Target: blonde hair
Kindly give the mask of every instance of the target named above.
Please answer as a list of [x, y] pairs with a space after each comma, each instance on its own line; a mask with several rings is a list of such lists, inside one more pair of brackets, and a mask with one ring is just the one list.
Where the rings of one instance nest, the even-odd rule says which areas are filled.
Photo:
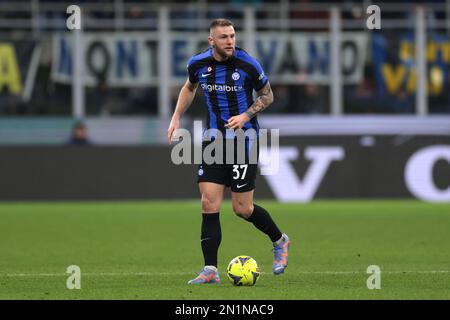
[[222, 18], [221, 18], [213, 20], [210, 24], [210, 31], [211, 31], [215, 28], [220, 26], [221, 27], [230, 26], [234, 27], [234, 25], [230, 20]]

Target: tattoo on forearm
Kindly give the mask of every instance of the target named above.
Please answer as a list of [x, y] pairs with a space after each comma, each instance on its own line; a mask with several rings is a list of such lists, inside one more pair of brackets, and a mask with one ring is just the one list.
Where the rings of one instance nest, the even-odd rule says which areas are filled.
[[251, 118], [268, 107], [273, 101], [273, 94], [269, 83], [267, 83], [262, 89], [258, 91], [258, 96], [257, 98], [251, 106], [247, 109], [246, 114]]

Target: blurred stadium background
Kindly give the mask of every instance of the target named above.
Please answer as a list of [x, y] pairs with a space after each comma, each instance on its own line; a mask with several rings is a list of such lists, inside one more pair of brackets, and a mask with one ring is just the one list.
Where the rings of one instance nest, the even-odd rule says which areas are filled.
[[[265, 199], [267, 207], [301, 246], [293, 247], [291, 272], [280, 282], [266, 278], [257, 290], [243, 298], [449, 298], [450, 157], [450, 1], [311, 1], [303, 0], [141, 1], [110, 0], [100, 1], [0, 0], [0, 281], [0, 298], [189, 298], [242, 298], [232, 291], [188, 291], [181, 287], [190, 276], [201, 260], [198, 237], [200, 207], [195, 165], [173, 165], [165, 135], [180, 87], [186, 79], [186, 63], [190, 56], [206, 48], [210, 19], [226, 16], [236, 24], [238, 44], [259, 59], [274, 89], [275, 103], [259, 116], [261, 127], [280, 130], [280, 151], [279, 174], [257, 177], [256, 199]], [[267, 250], [252, 245], [258, 237], [228, 213], [224, 225], [228, 237], [220, 257], [222, 265], [233, 256], [244, 253], [253, 255], [265, 271], [271, 268]], [[65, 268], [74, 263], [91, 273], [86, 286], [97, 289], [73, 296], [63, 286]], [[365, 288], [365, 268], [373, 262], [392, 272], [386, 279], [391, 288], [378, 296]], [[192, 129], [194, 120], [204, 120], [206, 108], [201, 91], [183, 118], [182, 127]], [[81, 7], [82, 31], [71, 31], [66, 28], [67, 7], [73, 3]], [[374, 3], [381, 8], [381, 30], [368, 30], [366, 9]], [[90, 144], [77, 144], [72, 139], [75, 125], [84, 123]], [[118, 204], [89, 202], [83, 200], [134, 200]], [[103, 282], [105, 275], [112, 278], [123, 272], [122, 282]], [[225, 202], [224, 211], [231, 211], [230, 202]], [[280, 283], [289, 286], [272, 292]], [[54, 200], [78, 200], [55, 204]]]
[[[215, 17], [231, 18], [236, 25], [239, 45], [258, 58], [270, 79], [276, 102], [259, 117], [262, 127], [280, 129], [283, 160], [280, 166], [282, 175], [260, 179], [258, 197], [290, 201], [308, 201], [314, 198], [415, 198], [434, 201], [450, 201], [450, 85], [449, 76], [450, 54], [450, 1], [381, 2], [381, 29], [369, 30], [366, 25], [370, 1], [344, 1], [340, 2], [236, 0], [222, 1], [80, 1], [82, 31], [69, 31], [66, 26], [68, 1], [17, 0], [12, 6], [9, 1], [0, 1], [0, 154], [2, 183], [0, 199], [114, 199], [195, 198], [198, 192], [190, 185], [196, 171], [190, 166], [175, 167], [169, 160], [166, 139], [166, 130], [180, 87], [186, 79], [186, 62], [191, 55], [206, 48], [209, 22]], [[93, 150], [69, 148], [73, 125], [83, 119]], [[204, 100], [198, 96], [184, 118], [183, 127], [191, 129], [193, 121], [205, 118]], [[308, 164], [324, 158], [325, 166], [310, 166], [311, 174], [306, 176]], [[162, 185], [155, 186], [153, 181], [161, 181]]]

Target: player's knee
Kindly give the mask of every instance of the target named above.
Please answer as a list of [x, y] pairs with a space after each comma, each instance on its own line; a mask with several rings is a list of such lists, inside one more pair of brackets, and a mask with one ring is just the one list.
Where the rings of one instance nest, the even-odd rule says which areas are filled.
[[212, 198], [205, 195], [202, 195], [201, 203], [203, 212], [207, 212], [210, 213], [215, 212], [219, 212], [220, 208], [220, 201], [217, 200]]
[[251, 204], [247, 204], [240, 202], [237, 202], [233, 203], [233, 210], [236, 215], [242, 218], [246, 219], [250, 217], [253, 211], [253, 205]]

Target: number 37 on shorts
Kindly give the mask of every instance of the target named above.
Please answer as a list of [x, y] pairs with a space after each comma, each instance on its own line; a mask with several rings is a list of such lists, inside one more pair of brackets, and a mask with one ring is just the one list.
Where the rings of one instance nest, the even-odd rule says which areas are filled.
[[245, 179], [248, 167], [248, 164], [245, 164], [241, 165], [233, 165], [233, 178], [234, 180], [241, 179]]
[[215, 164], [211, 165], [203, 164], [199, 167], [198, 182], [211, 182], [225, 185], [226, 187], [230, 187], [232, 192], [247, 192], [253, 190], [255, 187], [255, 182], [257, 171], [257, 164]]

